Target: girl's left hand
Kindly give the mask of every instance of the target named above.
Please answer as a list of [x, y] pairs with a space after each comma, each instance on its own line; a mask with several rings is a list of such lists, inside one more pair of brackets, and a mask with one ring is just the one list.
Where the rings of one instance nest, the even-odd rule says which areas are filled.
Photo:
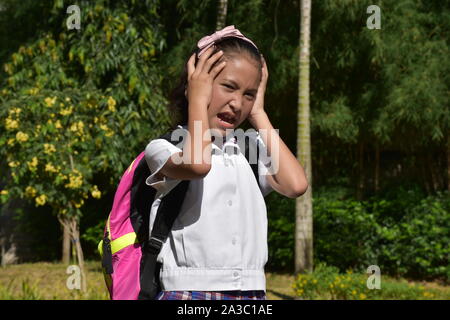
[[259, 115], [264, 113], [264, 98], [268, 77], [268, 71], [266, 63], [264, 58], [261, 54], [262, 66], [262, 75], [260, 83], [258, 89], [254, 104], [250, 113], [248, 117], [248, 119], [252, 124], [252, 120]]

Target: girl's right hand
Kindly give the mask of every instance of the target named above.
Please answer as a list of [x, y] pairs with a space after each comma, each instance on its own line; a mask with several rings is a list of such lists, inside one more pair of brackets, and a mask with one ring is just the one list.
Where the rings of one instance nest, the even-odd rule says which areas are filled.
[[226, 62], [224, 60], [211, 69], [212, 65], [223, 56], [222, 50], [212, 55], [213, 47], [211, 47], [201, 55], [196, 66], [194, 65], [195, 59], [195, 52], [190, 58], [187, 65], [188, 73], [187, 96], [190, 105], [198, 105], [196, 104], [209, 106], [211, 99], [213, 82], [218, 73], [225, 67]]

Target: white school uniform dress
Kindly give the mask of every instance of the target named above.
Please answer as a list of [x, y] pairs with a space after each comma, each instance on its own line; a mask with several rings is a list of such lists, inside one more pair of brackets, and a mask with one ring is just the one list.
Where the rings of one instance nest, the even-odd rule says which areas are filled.
[[[209, 172], [204, 178], [191, 180], [179, 215], [175, 221], [171, 232], [158, 257], [158, 261], [164, 264], [159, 275], [163, 291], [187, 291], [266, 290], [264, 267], [268, 259], [267, 236], [267, 213], [264, 197], [273, 190], [266, 179], [270, 162], [265, 149], [260, 155], [258, 163], [260, 189], [258, 185], [254, 173], [234, 137], [230, 136], [222, 146], [222, 141], [212, 143], [211, 168]], [[152, 174], [147, 178], [146, 184], [158, 189], [150, 213], [150, 228], [152, 227], [158, 207], [162, 198], [181, 181], [166, 177], [158, 181], [155, 176], [172, 154], [183, 151], [164, 139], [154, 139], [148, 144], [145, 151], [145, 158]], [[258, 133], [254, 130], [253, 134], [249, 134], [250, 143], [259, 143], [259, 148], [266, 148]]]

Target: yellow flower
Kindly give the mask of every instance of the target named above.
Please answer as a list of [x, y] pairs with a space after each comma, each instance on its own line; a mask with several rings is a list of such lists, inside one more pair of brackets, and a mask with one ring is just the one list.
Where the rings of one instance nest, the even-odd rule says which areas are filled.
[[352, 293], [352, 295], [356, 295], [357, 294], [356, 290], [353, 290]]
[[9, 138], [7, 144], [9, 145], [13, 145], [15, 140], [14, 138], [10, 138], [10, 140]]
[[76, 208], [80, 208], [84, 203], [84, 200], [82, 199], [81, 198], [80, 202], [76, 203], [74, 201], [74, 205]]
[[18, 167], [16, 166], [20, 165], [20, 162], [16, 161], [12, 161], [8, 163], [9, 166], [13, 168], [14, 167]]
[[362, 300], [366, 299], [366, 295], [362, 293], [361, 293], [359, 297], [360, 297], [361, 301]]
[[57, 97], [53, 97], [53, 98], [48, 97], [44, 99], [44, 100], [48, 107], [50, 107], [54, 105], [56, 101]]
[[315, 278], [313, 281], [314, 285], [315, 284], [318, 282]]
[[69, 183], [64, 186], [68, 188], [75, 189], [80, 188], [83, 182], [83, 177], [80, 172], [79, 172], [76, 170], [73, 171], [77, 174], [69, 174]]
[[55, 126], [57, 129], [61, 129], [62, 127], [61, 122], [60, 124], [60, 120], [58, 120], [55, 122]]
[[112, 111], [110, 112], [115, 112], [116, 110], [115, 108], [116, 102], [113, 97], [109, 97], [107, 102], [108, 104], [108, 110]]
[[21, 109], [19, 108], [13, 108], [9, 110], [9, 114], [11, 115], [14, 114], [19, 115], [21, 111]]
[[101, 191], [99, 191], [97, 186], [95, 184], [93, 188], [91, 191], [92, 197], [98, 199], [101, 197]]
[[30, 197], [34, 198], [36, 194], [36, 189], [31, 186], [28, 186], [25, 190], [26, 195]]
[[56, 151], [56, 150], [53, 144], [49, 144], [45, 143], [44, 146], [44, 151], [46, 154], [50, 154]]
[[36, 167], [38, 163], [37, 157], [33, 157], [31, 162], [27, 162], [28, 166], [31, 169], [29, 170], [34, 170]]
[[47, 197], [44, 195], [40, 195], [42, 196], [37, 197], [35, 200], [37, 206], [42, 205], [44, 205], [46, 203]]
[[49, 164], [46, 164], [45, 169], [45, 171], [50, 172], [57, 172], [57, 170], [51, 163], [47, 163]]
[[5, 126], [7, 130], [11, 130], [16, 129], [18, 128], [19, 124], [17, 120], [14, 120], [10, 118], [6, 118], [5, 122]]
[[73, 110], [73, 106], [70, 106], [70, 107], [66, 109], [62, 109], [60, 112], [60, 114], [64, 116], [69, 115], [71, 114]]
[[6, 195], [10, 192], [7, 190], [2, 190], [0, 193], [0, 195]]
[[78, 121], [78, 122], [73, 123], [70, 128], [70, 130], [73, 132], [77, 132], [80, 136], [83, 132], [84, 124], [82, 121]]
[[28, 134], [24, 133], [20, 131], [18, 133], [17, 131], [16, 137], [17, 141], [21, 142], [25, 142], [27, 141], [29, 137]]
[[39, 89], [37, 88], [33, 88], [28, 90], [28, 94], [32, 95], [36, 95], [38, 93]]

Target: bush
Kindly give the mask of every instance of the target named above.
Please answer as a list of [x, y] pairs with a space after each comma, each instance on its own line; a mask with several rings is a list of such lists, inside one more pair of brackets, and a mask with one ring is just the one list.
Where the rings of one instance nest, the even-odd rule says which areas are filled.
[[[401, 187], [365, 201], [354, 201], [345, 188], [328, 189], [315, 192], [313, 202], [313, 218], [314, 262], [322, 261], [334, 266], [341, 272], [350, 269], [363, 272], [371, 265], [378, 265], [382, 273], [394, 276], [404, 276], [416, 279], [439, 279], [449, 283], [450, 279], [449, 257], [450, 229], [450, 197], [448, 192], [442, 192], [426, 197], [417, 189], [406, 189]], [[277, 270], [293, 271], [295, 246], [295, 201], [273, 193], [267, 199], [269, 226], [269, 258], [268, 269]]]
[[422, 286], [418, 286], [410, 284], [404, 281], [400, 282], [381, 276], [380, 289], [369, 289], [367, 285], [368, 274], [358, 274], [349, 269], [344, 274], [339, 272], [338, 268], [320, 262], [312, 273], [298, 275], [293, 285], [296, 295], [301, 299], [361, 300], [372, 299], [370, 300], [385, 299], [416, 300], [423, 299], [446, 299], [450, 298], [450, 292], [432, 289], [426, 289]]
[[414, 278], [420, 278], [427, 279], [440, 278], [446, 282], [450, 282], [450, 270], [449, 263], [450, 249], [448, 245], [450, 242], [450, 198], [448, 192], [445, 192], [423, 199], [413, 206], [406, 208], [403, 215], [395, 225], [385, 225], [381, 220], [377, 227], [379, 252], [378, 254], [380, 266], [389, 273]]
[[295, 237], [295, 200], [293, 199], [287, 198], [273, 191], [266, 199], [268, 214], [268, 255], [269, 257], [267, 267], [268, 270], [287, 271], [293, 271], [294, 259]]

